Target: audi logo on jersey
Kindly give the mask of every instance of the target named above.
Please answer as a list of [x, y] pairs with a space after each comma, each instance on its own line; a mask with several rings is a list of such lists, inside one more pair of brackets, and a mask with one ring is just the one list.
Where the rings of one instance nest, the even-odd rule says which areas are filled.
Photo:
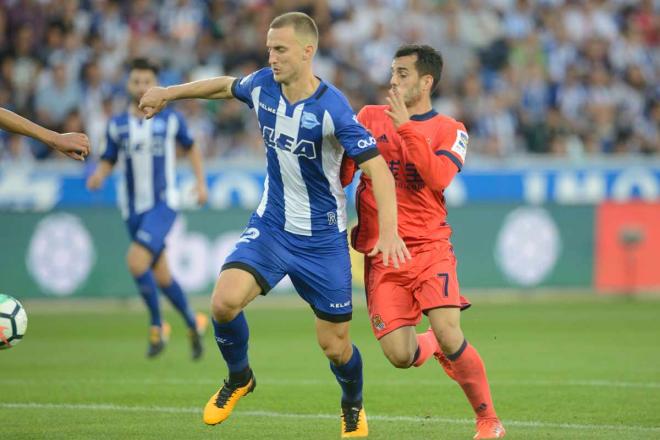
[[367, 139], [362, 139], [358, 141], [357, 146], [362, 149], [368, 148], [368, 147], [377, 145], [376, 144], [376, 140], [374, 137], [370, 137]]

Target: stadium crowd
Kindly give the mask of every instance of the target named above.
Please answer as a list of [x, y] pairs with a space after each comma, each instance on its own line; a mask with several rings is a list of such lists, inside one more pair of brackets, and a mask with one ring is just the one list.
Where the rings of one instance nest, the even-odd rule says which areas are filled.
[[[159, 79], [165, 85], [224, 74], [240, 76], [266, 65], [265, 35], [272, 17], [285, 11], [300, 10], [312, 15], [320, 26], [321, 41], [316, 61], [316, 74], [343, 90], [356, 110], [366, 103], [382, 103], [388, 86], [391, 57], [400, 43], [423, 42], [440, 49], [445, 59], [444, 75], [434, 105], [437, 110], [464, 122], [470, 133], [470, 154], [507, 158], [525, 153], [543, 153], [576, 159], [586, 156], [610, 154], [657, 154], [660, 148], [659, 59], [660, 23], [658, 2], [651, 0], [162, 0], [0, 0], [0, 105], [59, 131], [83, 131], [89, 134], [94, 153], [98, 155], [109, 115], [126, 107], [126, 66], [131, 58], [144, 55], [161, 65]], [[206, 158], [249, 157], [259, 154], [264, 145], [247, 108], [235, 99], [225, 102], [190, 100], [179, 104]], [[32, 161], [49, 157], [51, 151], [34, 141], [0, 132], [0, 161]]]

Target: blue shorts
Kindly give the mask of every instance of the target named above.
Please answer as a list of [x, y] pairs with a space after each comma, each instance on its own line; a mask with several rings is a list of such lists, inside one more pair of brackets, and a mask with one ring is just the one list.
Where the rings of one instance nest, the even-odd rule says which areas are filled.
[[348, 322], [352, 316], [352, 304], [351, 297], [352, 289], [351, 266], [346, 233], [312, 237], [293, 234], [269, 225], [254, 213], [232, 252], [227, 258], [221, 270], [233, 268], [241, 269], [252, 274], [261, 288], [263, 296], [285, 276], [289, 276], [298, 294], [310, 305], [317, 317], [330, 322]]
[[158, 257], [165, 247], [165, 239], [171, 228], [178, 213], [163, 203], [158, 203], [151, 209], [140, 214], [132, 214], [125, 222], [132, 241], [139, 243], [150, 251], [154, 257], [154, 261]]

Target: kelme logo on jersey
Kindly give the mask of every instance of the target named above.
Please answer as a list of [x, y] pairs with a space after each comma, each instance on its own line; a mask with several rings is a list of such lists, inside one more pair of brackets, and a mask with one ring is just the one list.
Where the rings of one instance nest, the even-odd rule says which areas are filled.
[[277, 110], [261, 102], [259, 102], [259, 107], [263, 109], [268, 112], [275, 114], [277, 113]]
[[313, 142], [306, 140], [301, 140], [296, 143], [295, 139], [280, 132], [276, 140], [275, 137], [275, 132], [271, 127], [263, 126], [263, 138], [267, 147], [274, 148], [289, 152], [297, 156], [302, 156], [312, 160], [316, 158], [316, 149]]
[[314, 113], [308, 112], [303, 112], [301, 118], [301, 126], [304, 128], [308, 129], [312, 129], [320, 125], [320, 123], [317, 118], [317, 117]]

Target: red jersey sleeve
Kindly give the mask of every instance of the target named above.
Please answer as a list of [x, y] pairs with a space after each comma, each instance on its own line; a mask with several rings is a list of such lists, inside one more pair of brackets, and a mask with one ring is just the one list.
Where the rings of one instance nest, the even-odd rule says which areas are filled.
[[400, 126], [397, 131], [404, 139], [409, 157], [415, 164], [417, 170], [427, 186], [436, 191], [444, 190], [451, 182], [454, 177], [462, 168], [466, 153], [468, 136], [464, 126], [460, 122], [451, 128], [445, 128], [440, 136], [440, 144], [435, 150], [431, 147], [423, 135], [415, 129], [414, 124], [409, 122]]
[[342, 159], [340, 171], [340, 179], [342, 187], [350, 185], [353, 180], [354, 176], [357, 171], [357, 165], [354, 160], [349, 157], [345, 152]]
[[[358, 166], [356, 162], [352, 159], [345, 153], [344, 153], [340, 170], [340, 179], [342, 187], [346, 187], [353, 181], [355, 174], [358, 170]], [[357, 117], [358, 122], [367, 128], [367, 112], [365, 107], [363, 107], [358, 114]]]

